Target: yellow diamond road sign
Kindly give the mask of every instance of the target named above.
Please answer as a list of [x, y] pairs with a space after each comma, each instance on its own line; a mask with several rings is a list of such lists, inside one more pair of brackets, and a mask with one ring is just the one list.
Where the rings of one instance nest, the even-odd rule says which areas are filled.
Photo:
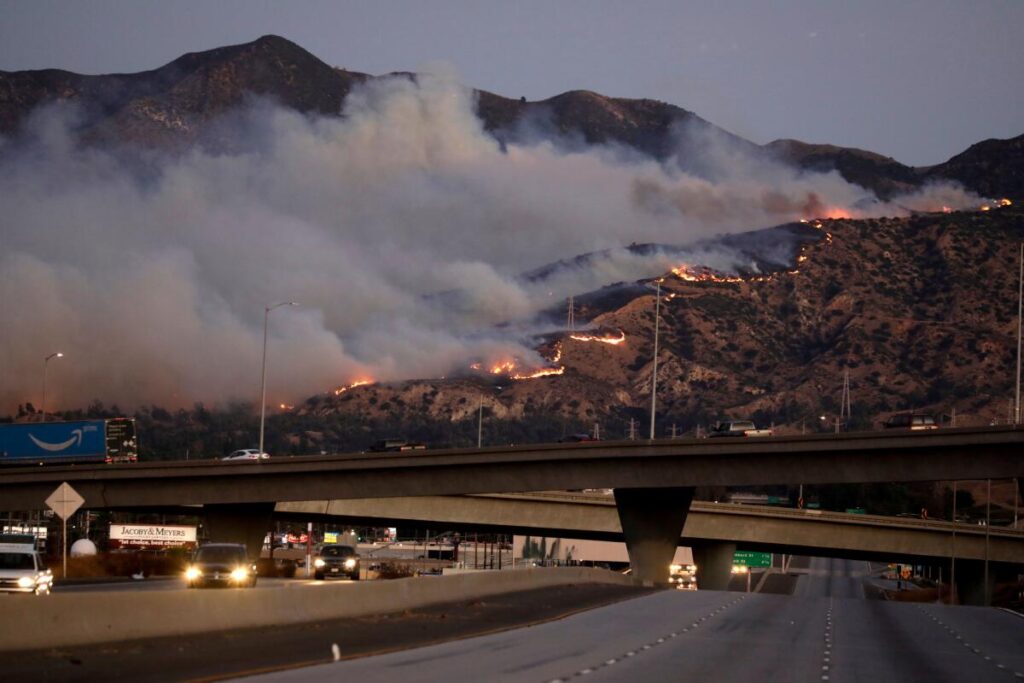
[[65, 520], [81, 507], [86, 500], [66, 482], [64, 482], [46, 499], [46, 503], [60, 518]]

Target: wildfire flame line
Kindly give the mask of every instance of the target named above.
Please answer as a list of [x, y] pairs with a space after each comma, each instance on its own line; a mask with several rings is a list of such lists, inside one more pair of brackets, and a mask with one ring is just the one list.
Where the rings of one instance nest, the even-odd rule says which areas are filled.
[[624, 332], [620, 330], [619, 332], [619, 336], [602, 336], [583, 334], [576, 334], [570, 335], [570, 339], [582, 342], [595, 342], [593, 341], [614, 345], [618, 345], [625, 342], [626, 336]]
[[372, 384], [374, 380], [358, 380], [346, 386], [340, 387], [334, 390], [334, 395], [337, 396], [342, 394], [351, 389], [361, 386]]
[[[563, 366], [556, 367], [542, 368], [531, 371], [521, 371], [517, 370], [517, 364], [515, 360], [510, 360], [495, 364], [489, 370], [490, 373], [496, 375], [507, 375], [510, 380], [523, 380], [563, 374], [565, 370]], [[559, 348], [556, 358], [551, 362], [558, 362], [561, 354], [561, 349]]]

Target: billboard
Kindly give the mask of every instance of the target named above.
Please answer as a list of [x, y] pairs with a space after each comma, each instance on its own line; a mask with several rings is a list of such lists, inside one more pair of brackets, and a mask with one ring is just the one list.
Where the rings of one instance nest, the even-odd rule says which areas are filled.
[[156, 549], [170, 547], [195, 547], [197, 539], [197, 528], [193, 526], [120, 524], [110, 524], [110, 539], [112, 547], [143, 549], [148, 548]]

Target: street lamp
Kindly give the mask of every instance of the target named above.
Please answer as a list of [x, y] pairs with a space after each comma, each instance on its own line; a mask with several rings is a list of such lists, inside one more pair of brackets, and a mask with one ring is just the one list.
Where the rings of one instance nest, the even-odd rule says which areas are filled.
[[656, 400], [657, 371], [658, 349], [658, 336], [660, 312], [660, 288], [662, 280], [660, 277], [656, 282], [656, 306], [655, 317], [652, 380], [651, 410], [650, 421], [650, 440], [655, 439], [655, 422]]
[[259, 437], [259, 458], [258, 462], [262, 461], [262, 457], [264, 452], [264, 430], [266, 398], [266, 358], [268, 321], [269, 313], [273, 310], [283, 306], [298, 306], [298, 302], [284, 302], [276, 304], [265, 306], [263, 345], [261, 379], [261, 407]]
[[45, 357], [44, 362], [44, 367], [42, 391], [41, 414], [41, 421], [45, 421], [46, 417], [45, 407], [46, 405], [46, 385], [47, 369], [49, 361], [54, 358], [59, 358], [63, 357], [63, 353], [59, 352], [54, 352]]

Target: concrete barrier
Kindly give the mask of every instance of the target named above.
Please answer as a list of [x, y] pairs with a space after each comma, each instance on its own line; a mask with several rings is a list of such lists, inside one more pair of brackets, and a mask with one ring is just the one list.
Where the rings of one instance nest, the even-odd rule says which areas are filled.
[[52, 594], [48, 596], [0, 595], [0, 652], [59, 647], [299, 623], [401, 611], [446, 602], [465, 600], [536, 588], [577, 583], [602, 583], [622, 585], [639, 585], [633, 578], [605, 570], [588, 568], [539, 568], [355, 583], [324, 582], [312, 585], [263, 590], [229, 589], [204, 589], [173, 591], [129, 591]]

